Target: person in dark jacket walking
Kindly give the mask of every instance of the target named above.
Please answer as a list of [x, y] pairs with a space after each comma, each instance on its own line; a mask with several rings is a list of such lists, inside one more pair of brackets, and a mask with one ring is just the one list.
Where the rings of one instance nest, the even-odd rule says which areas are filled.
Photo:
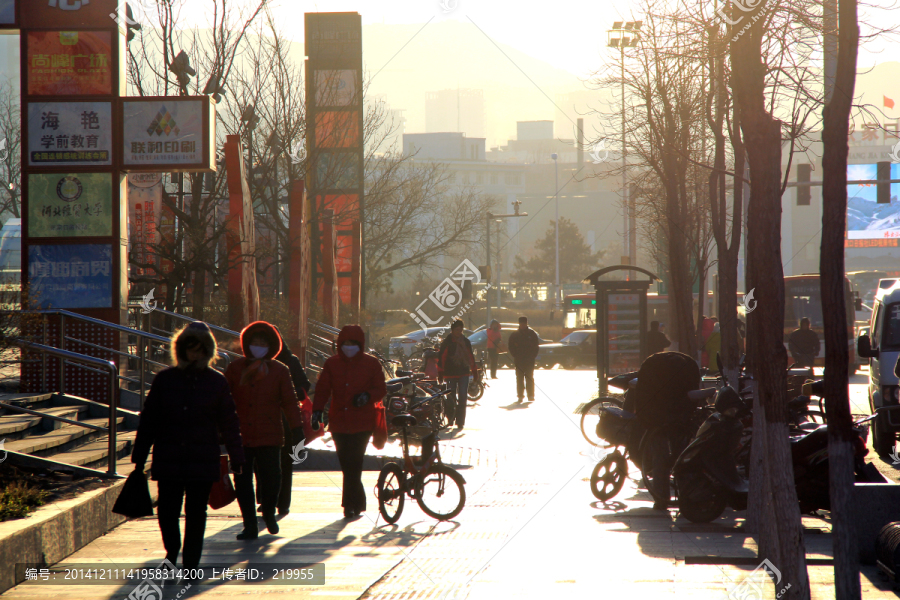
[[810, 320], [806, 317], [799, 319], [799, 328], [791, 333], [789, 337], [789, 348], [794, 362], [799, 366], [813, 368], [821, 347], [819, 337], [810, 327]]
[[497, 379], [497, 372], [499, 355], [502, 344], [501, 324], [496, 320], [492, 320], [486, 332], [486, 345], [490, 362], [490, 367], [491, 379]]
[[447, 411], [450, 425], [455, 421], [457, 428], [462, 429], [465, 425], [468, 396], [468, 387], [469, 377], [474, 374], [477, 378], [481, 376], [480, 371], [476, 366], [471, 343], [463, 334], [464, 324], [462, 320], [455, 320], [451, 326], [450, 333], [441, 343], [438, 369], [439, 373], [439, 383], [447, 383], [451, 391], [447, 398], [450, 403], [450, 407]]
[[[291, 501], [292, 475], [294, 461], [293, 456], [293, 448], [299, 443], [304, 442], [305, 436], [295, 440], [286, 416], [282, 415], [282, 422], [284, 441], [281, 452], [281, 484], [277, 504], [278, 514], [282, 516], [289, 514]], [[308, 392], [311, 386], [300, 359], [292, 353], [287, 343], [281, 335], [278, 327], [272, 324], [282, 341], [282, 350], [274, 359], [289, 368], [292, 381], [297, 395], [301, 402], [308, 397]], [[255, 470], [258, 508], [258, 512], [262, 512], [259, 478], [258, 469]]]
[[[236, 408], [226, 378], [209, 366], [216, 356], [216, 342], [207, 325], [201, 322], [193, 322], [173, 335], [171, 346], [173, 366], [157, 374], [148, 393], [140, 419], [131, 459], [137, 471], [142, 472], [152, 446], [151, 476], [158, 484], [158, 520], [167, 560], [174, 565], [181, 550], [184, 569], [197, 569], [201, 558], [209, 496], [213, 483], [221, 478], [219, 436], [220, 432], [230, 456], [232, 470], [236, 475], [241, 473], [245, 460]], [[179, 519], [183, 503], [185, 514], [185, 530], [183, 552]]]
[[539, 352], [539, 338], [536, 332], [528, 327], [527, 317], [523, 316], [518, 318], [519, 328], [510, 335], [508, 343], [508, 350], [514, 361], [515, 366], [518, 402], [522, 402], [526, 388], [529, 401], [533, 402], [535, 398], [534, 379], [535, 360]]
[[273, 359], [283, 350], [281, 337], [272, 325], [261, 320], [250, 324], [241, 332], [240, 340], [244, 356], [234, 361], [228, 366], [225, 375], [234, 396], [248, 468], [235, 478], [236, 493], [243, 519], [244, 529], [237, 539], [250, 540], [258, 538], [258, 526], [254, 500], [253, 477], [254, 469], [258, 470], [262, 514], [269, 533], [276, 534], [279, 530], [275, 514], [281, 483], [281, 448], [284, 444], [282, 414], [286, 417], [295, 438], [303, 439], [302, 416], [297, 395], [288, 368]]
[[365, 335], [360, 325], [345, 325], [337, 337], [337, 354], [327, 359], [317, 380], [313, 404], [312, 425], [315, 430], [319, 427], [325, 406], [330, 398], [329, 417], [329, 430], [334, 440], [343, 476], [342, 504], [345, 518], [354, 519], [366, 510], [366, 494], [361, 478], [365, 451], [376, 425], [377, 411], [384, 410], [381, 401], [386, 394], [386, 383], [383, 369], [378, 359], [365, 352]]
[[650, 329], [647, 334], [647, 338], [648, 356], [656, 353], [665, 351], [671, 344], [671, 342], [665, 334], [660, 329], [660, 323], [657, 321], [651, 321], [650, 325]]

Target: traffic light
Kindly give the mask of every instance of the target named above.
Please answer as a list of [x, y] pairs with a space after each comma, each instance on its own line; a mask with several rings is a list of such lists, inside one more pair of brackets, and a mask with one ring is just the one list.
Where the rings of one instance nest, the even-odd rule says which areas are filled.
[[802, 185], [797, 186], [797, 206], [808, 206], [811, 202], [811, 186], [802, 184], [808, 184], [811, 179], [811, 164], [797, 164], [797, 183]]
[[890, 204], [891, 200], [890, 189], [891, 184], [886, 181], [891, 179], [891, 163], [886, 161], [877, 163], [877, 173], [876, 177], [879, 182], [876, 184], [877, 190], [877, 203], [882, 204]]

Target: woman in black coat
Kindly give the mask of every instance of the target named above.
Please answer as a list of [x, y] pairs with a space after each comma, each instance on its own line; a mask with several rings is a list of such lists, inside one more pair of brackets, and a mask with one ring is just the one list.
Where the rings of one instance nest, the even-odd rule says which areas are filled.
[[[151, 477], [158, 482], [158, 519], [168, 562], [175, 564], [181, 549], [184, 569], [198, 568], [201, 556], [206, 520], [206, 509], [212, 484], [220, 479], [220, 458], [219, 435], [223, 438], [229, 454], [233, 471], [239, 474], [245, 461], [235, 404], [224, 376], [209, 366], [216, 356], [216, 343], [207, 325], [201, 322], [193, 322], [174, 335], [171, 345], [174, 365], [155, 375], [141, 415], [132, 456], [136, 470], [142, 472], [152, 445]], [[183, 551], [181, 547], [180, 516], [183, 502], [185, 515], [185, 531]]]

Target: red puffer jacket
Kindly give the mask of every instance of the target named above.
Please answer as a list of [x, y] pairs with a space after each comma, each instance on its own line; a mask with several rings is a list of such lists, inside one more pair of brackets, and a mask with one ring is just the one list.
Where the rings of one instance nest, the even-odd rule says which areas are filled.
[[[241, 333], [241, 346], [245, 356], [234, 361], [228, 366], [225, 375], [233, 395], [240, 423], [240, 429], [243, 445], [247, 447], [272, 446], [282, 446], [284, 442], [282, 414], [286, 416], [291, 429], [301, 427], [303, 420], [298, 398], [288, 368], [274, 359], [282, 349], [281, 338], [273, 326], [266, 322], [258, 321], [247, 326]], [[253, 359], [249, 349], [250, 342], [257, 334], [263, 336], [268, 341], [269, 351], [263, 360]]]
[[[357, 341], [365, 349], [365, 336], [362, 328], [357, 325], [347, 325], [341, 331], [337, 340], [338, 353], [326, 360], [315, 386], [314, 410], [323, 410], [330, 397], [331, 403], [329, 410], [329, 430], [334, 433], [356, 433], [374, 430], [377, 411], [384, 410], [381, 401], [386, 394], [385, 376], [380, 363], [376, 358], [361, 351], [355, 356], [351, 358], [343, 354], [342, 344], [347, 341]], [[360, 408], [352, 405], [352, 397], [364, 391], [369, 393], [370, 399], [368, 403]]]

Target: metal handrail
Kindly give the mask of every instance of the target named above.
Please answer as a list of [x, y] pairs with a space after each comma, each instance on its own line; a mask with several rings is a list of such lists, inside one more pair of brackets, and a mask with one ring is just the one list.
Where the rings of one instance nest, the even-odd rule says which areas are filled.
[[[189, 322], [195, 322], [199, 320], [188, 316], [159, 308], [155, 308], [152, 312]], [[232, 330], [203, 321], [212, 331], [235, 337], [240, 339], [240, 332]], [[141, 305], [129, 305], [129, 308], [137, 308]]]
[[33, 343], [23, 340], [15, 339], [10, 341], [25, 351], [40, 353], [42, 356], [48, 354], [59, 357], [61, 364], [60, 393], [65, 394], [65, 379], [64, 375], [66, 363], [72, 362], [98, 366], [108, 370], [110, 377], [109, 416], [108, 433], [108, 474], [116, 477], [116, 437], [117, 429], [116, 394], [118, 387], [118, 369], [114, 362], [40, 344]]
[[0, 407], [41, 417], [46, 418], [68, 424], [90, 429], [97, 431], [108, 431], [108, 428], [65, 418], [13, 405], [2, 402], [0, 402]]

